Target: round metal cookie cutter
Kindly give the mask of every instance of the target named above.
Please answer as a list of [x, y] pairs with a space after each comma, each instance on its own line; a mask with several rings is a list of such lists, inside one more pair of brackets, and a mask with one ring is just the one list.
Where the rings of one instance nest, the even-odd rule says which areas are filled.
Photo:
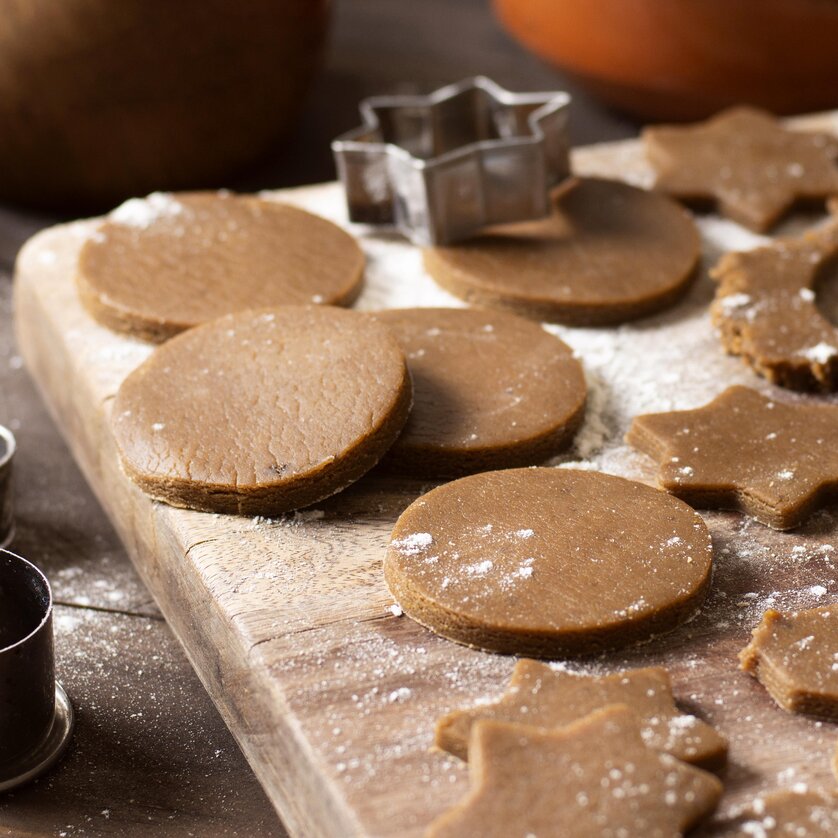
[[41, 571], [26, 559], [2, 548], [0, 552], [0, 792], [8, 791], [32, 780], [47, 770], [61, 757], [71, 738], [74, 725], [73, 707], [67, 695], [55, 678], [53, 639], [53, 599], [49, 582]]

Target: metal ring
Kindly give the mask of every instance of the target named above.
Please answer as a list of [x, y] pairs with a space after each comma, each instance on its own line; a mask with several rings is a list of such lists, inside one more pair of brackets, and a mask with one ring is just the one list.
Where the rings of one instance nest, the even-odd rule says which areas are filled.
[[51, 588], [45, 575], [31, 562], [3, 548], [0, 552], [0, 645], [0, 703], [0, 793], [15, 788], [39, 776], [60, 758], [70, 741], [74, 725], [74, 715], [71, 702], [62, 687], [55, 681], [52, 622], [53, 600]]

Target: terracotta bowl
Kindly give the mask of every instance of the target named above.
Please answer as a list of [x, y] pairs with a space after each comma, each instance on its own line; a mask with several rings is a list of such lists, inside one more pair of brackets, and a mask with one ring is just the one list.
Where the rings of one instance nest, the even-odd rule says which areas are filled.
[[495, 11], [508, 30], [534, 52], [564, 69], [602, 99], [636, 115], [656, 119], [689, 119], [702, 117], [733, 103], [753, 103], [783, 114], [838, 107], [838, 3], [827, 0], [595, 0], [494, 0]]
[[112, 205], [127, 196], [155, 190], [215, 185], [227, 174], [266, 153], [292, 125], [321, 56], [329, 17], [329, 0], [176, 0], [167, 3], [137, 0], [0, 0], [0, 199], [42, 207], [91, 208]]

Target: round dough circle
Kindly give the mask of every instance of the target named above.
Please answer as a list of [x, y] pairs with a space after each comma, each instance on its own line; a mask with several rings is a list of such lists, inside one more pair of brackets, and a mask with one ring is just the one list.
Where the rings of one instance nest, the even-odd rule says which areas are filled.
[[542, 461], [566, 448], [581, 423], [586, 403], [586, 384], [582, 368], [567, 345], [532, 322], [507, 313], [457, 309], [419, 308], [379, 312], [374, 317], [391, 329], [405, 352], [414, 388], [414, 403], [408, 422], [384, 462], [392, 469], [425, 477], [445, 477], [465, 474], [475, 471], [526, 465]]
[[236, 311], [266, 307], [318, 303], [347, 306], [357, 297], [362, 285], [364, 257], [354, 238], [330, 222], [294, 207], [253, 197], [216, 193], [153, 194], [144, 199], [132, 199], [113, 211], [80, 250], [77, 284], [83, 304], [96, 320], [116, 331], [159, 342], [193, 326]]
[[596, 653], [603, 649], [621, 647], [675, 627], [690, 617], [703, 600], [710, 583], [712, 548], [710, 535], [700, 516], [683, 502], [646, 485], [597, 472], [547, 468], [530, 468], [481, 473], [443, 485], [416, 500], [397, 520], [384, 563], [386, 583], [407, 615], [444, 637], [472, 646], [499, 652], [541, 657]]
[[455, 246], [425, 249], [425, 267], [438, 284], [472, 304], [509, 309], [530, 318], [573, 325], [597, 325], [618, 323], [651, 314], [676, 302], [692, 281], [701, 252], [697, 230], [688, 212], [668, 197], [614, 181], [587, 178], [568, 181], [553, 193], [554, 213], [546, 219], [498, 227], [491, 232]]
[[372, 468], [400, 433], [410, 408], [411, 388], [403, 353], [389, 331], [362, 314], [330, 307], [281, 307], [230, 315], [191, 330], [162, 345], [122, 383], [113, 406], [113, 426], [124, 470], [148, 495], [171, 504], [205, 511], [254, 515], [273, 515], [310, 504], [341, 490]]

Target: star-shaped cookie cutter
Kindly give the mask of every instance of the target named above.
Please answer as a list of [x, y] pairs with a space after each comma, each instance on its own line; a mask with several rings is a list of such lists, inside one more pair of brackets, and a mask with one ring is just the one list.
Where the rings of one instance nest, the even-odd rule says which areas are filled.
[[466, 238], [487, 225], [544, 217], [550, 211], [549, 190], [569, 174], [568, 122], [570, 97], [566, 92], [512, 93], [479, 75], [439, 89], [426, 96], [382, 96], [365, 99], [359, 104], [364, 125], [333, 140], [332, 147], [339, 175], [345, 189], [350, 220], [377, 226], [393, 227], [419, 245], [442, 245]]

